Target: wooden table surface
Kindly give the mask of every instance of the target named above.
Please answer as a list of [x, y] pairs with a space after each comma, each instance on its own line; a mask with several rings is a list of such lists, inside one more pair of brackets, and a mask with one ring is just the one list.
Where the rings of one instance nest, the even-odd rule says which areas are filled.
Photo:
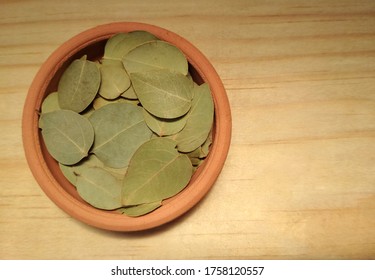
[[[0, 0], [0, 259], [375, 259], [375, 0], [268, 1], [256, 0], [138, 1], [71, 1], [8, 1]], [[47, 198], [32, 176], [24, 156], [21, 126], [23, 106], [29, 87], [39, 67], [58, 46], [71, 37], [91, 27], [115, 21], [136, 21], [158, 25], [181, 35], [198, 47], [210, 60], [222, 79], [230, 101], [233, 120], [232, 144], [223, 171], [209, 194], [194, 208], [182, 217], [165, 226], [141, 233], [113, 233], [90, 227], [70, 217]]]

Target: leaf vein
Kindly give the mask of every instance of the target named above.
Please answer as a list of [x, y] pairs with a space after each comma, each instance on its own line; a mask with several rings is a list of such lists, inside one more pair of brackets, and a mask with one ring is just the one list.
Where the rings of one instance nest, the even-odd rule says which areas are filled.
[[158, 91], [166, 93], [169, 96], [173, 98], [179, 99], [184, 101], [185, 102], [190, 102], [190, 99], [185, 98], [178, 95], [173, 94], [173, 92], [170, 92], [154, 85], [149, 83], [146, 81], [139, 79], [140, 82], [157, 90], [156, 92]]
[[166, 162], [166, 164], [151, 176], [146, 181], [139, 185], [138, 184], [138, 188], [132, 192], [129, 196], [131, 199], [131, 195], [135, 196], [134, 195], [134, 194], [139, 192], [140, 191], [150, 182], [156, 177], [160, 174], [170, 165], [177, 160], [180, 156], [181, 155], [176, 155], [173, 159], [168, 162]]
[[94, 148], [94, 152], [98, 150], [107, 144], [111, 142], [116, 138], [122, 134], [123, 133], [129, 130], [143, 122], [143, 120], [141, 120], [135, 123], [130, 126], [128, 126], [125, 128], [121, 130], [116, 133], [111, 137], [101, 143]]
[[68, 134], [64, 133], [65, 132], [61, 130], [57, 127], [54, 127], [54, 129], [55, 129], [64, 137], [69, 141], [83, 154], [85, 154], [85, 150], [78, 145]]

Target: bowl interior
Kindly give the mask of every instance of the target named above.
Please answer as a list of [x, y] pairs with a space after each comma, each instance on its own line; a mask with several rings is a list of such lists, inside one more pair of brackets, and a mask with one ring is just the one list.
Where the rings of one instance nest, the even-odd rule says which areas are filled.
[[[43, 92], [41, 92], [42, 98], [39, 106], [39, 110], [43, 101], [49, 94], [57, 90], [59, 81], [63, 73], [73, 60], [78, 59], [87, 54], [87, 59], [91, 61], [99, 60], [103, 57], [104, 51], [104, 47], [108, 39], [108, 38], [92, 43], [81, 49], [67, 58], [50, 78], [47, 82], [47, 86]], [[49, 169], [56, 180], [67, 193], [79, 201], [91, 207], [88, 203], [81, 198], [76, 189], [65, 177], [61, 171], [57, 161], [49, 154], [40, 131], [38, 128], [39, 139], [41, 146], [41, 151]], [[205, 82], [204, 80], [195, 68], [189, 62], [189, 71], [194, 81], [199, 85]], [[169, 199], [164, 200], [162, 206], [173, 200], [174, 197]], [[104, 211], [112, 214], [121, 215], [118, 211]], [[198, 170], [193, 174], [196, 174], [191, 181], [199, 174]], [[213, 142], [214, 140], [214, 134], [213, 136]], [[203, 162], [202, 166], [204, 166]], [[214, 125], [215, 127], [215, 120]], [[98, 210], [103, 211], [105, 210]]]

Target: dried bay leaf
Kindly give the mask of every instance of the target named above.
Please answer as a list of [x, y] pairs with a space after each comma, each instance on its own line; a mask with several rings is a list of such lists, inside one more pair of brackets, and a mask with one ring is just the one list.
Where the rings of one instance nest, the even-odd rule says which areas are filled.
[[102, 59], [101, 62], [100, 67], [105, 66], [110, 66], [119, 68], [125, 70], [125, 69], [123, 65], [121, 60], [106, 59]]
[[207, 138], [203, 144], [202, 144], [201, 148], [201, 152], [199, 157], [202, 158], [207, 157], [210, 149], [210, 147], [212, 143], [212, 130], [211, 130]]
[[92, 145], [94, 140], [94, 131], [92, 126], [88, 119], [70, 110], [60, 110], [42, 114], [39, 120], [39, 126], [42, 130], [42, 135], [49, 153], [60, 163], [68, 165], [75, 164], [88, 155], [88, 152]]
[[93, 102], [93, 108], [96, 110], [106, 105], [114, 103], [127, 103], [135, 105], [138, 105], [139, 101], [137, 100], [133, 100], [122, 98], [117, 98], [112, 100], [108, 100], [100, 96], [99, 96], [95, 98]]
[[144, 31], [134, 31], [127, 33], [119, 33], [113, 36], [107, 41], [104, 52], [103, 61], [108, 60], [117, 60], [121, 61], [124, 56], [130, 51], [134, 48], [143, 43], [158, 39], [154, 35], [148, 32]]
[[121, 200], [121, 182], [108, 172], [103, 169], [95, 167], [88, 167], [82, 171], [82, 173], [77, 176], [76, 186], [79, 194], [84, 200], [93, 206], [97, 208], [107, 210], [111, 210], [116, 209], [122, 207]]
[[126, 173], [127, 168], [128, 167], [116, 169], [118, 168], [111, 168], [106, 166], [93, 154], [92, 154], [82, 160], [78, 163], [73, 165], [64, 165], [60, 163], [59, 162], [59, 166], [63, 174], [68, 180], [71, 183], [75, 186], [76, 186], [76, 182], [77, 178], [83, 171], [84, 170], [89, 167], [94, 167], [101, 168], [107, 171], [112, 175], [117, 178], [117, 179], [122, 180]]
[[211, 131], [208, 136], [204, 143], [196, 149], [191, 152], [190, 152], [186, 154], [190, 157], [188, 158], [194, 158], [203, 159], [207, 157], [209, 152], [210, 147], [212, 143], [212, 131]]
[[185, 155], [178, 152], [176, 148], [176, 142], [170, 139], [158, 137], [150, 140], [142, 145], [135, 153], [130, 161], [127, 173], [123, 180], [122, 197], [123, 205], [128, 206], [143, 204], [162, 200], [175, 195], [183, 189], [188, 183], [192, 174], [192, 166], [189, 158]]
[[151, 138], [152, 139], [157, 138], [161, 137], [160, 136], [153, 132]]
[[178, 133], [170, 137], [178, 142], [177, 147], [180, 152], [187, 153], [193, 151], [203, 144], [207, 139], [212, 127], [214, 115], [214, 105], [211, 94], [209, 86], [207, 84], [203, 84], [200, 86], [194, 87], [194, 96], [192, 101], [192, 105], [187, 117], [187, 121], [185, 127]]
[[119, 209], [122, 213], [127, 215], [128, 216], [134, 217], [141, 216], [147, 214], [160, 207], [161, 205], [161, 201], [157, 201], [155, 202], [147, 203], [123, 208]]
[[123, 59], [123, 63], [125, 68], [128, 73], [141, 72], [158, 69], [168, 69], [173, 71], [179, 72], [186, 76], [188, 72], [188, 63], [186, 58], [182, 52], [178, 48], [171, 44], [167, 42], [163, 41], [151, 41], [140, 45], [129, 52]]
[[52, 92], [45, 98], [41, 106], [41, 114], [46, 113], [54, 111], [59, 110], [61, 109], [58, 102], [58, 92]]
[[85, 109], [84, 111], [80, 112], [80, 116], [81, 115], [87, 118], [94, 112], [94, 110], [93, 106], [90, 105], [90, 106]]
[[62, 109], [68, 109], [79, 113], [89, 106], [97, 94], [100, 84], [101, 78], [100, 71], [96, 64], [96, 63], [83, 59], [76, 59], [67, 67], [60, 80], [58, 86], [58, 96], [59, 104]]
[[201, 145], [200, 147], [199, 147], [193, 151], [189, 153], [187, 153], [187, 155], [189, 158], [193, 166], [197, 166], [201, 164], [201, 163], [204, 159], [207, 156], [204, 156]]
[[151, 114], [146, 110], [143, 110], [144, 118], [146, 123], [150, 129], [158, 135], [160, 136], [164, 136], [171, 135], [177, 133], [182, 130], [186, 123], [186, 113], [184, 116], [174, 119], [167, 119], [159, 118]]
[[126, 71], [122, 68], [110, 65], [104, 65], [100, 67], [101, 77], [101, 84], [99, 90], [99, 94], [103, 97], [107, 99], [114, 99], [118, 97], [130, 87], [131, 83], [130, 79]]
[[190, 160], [193, 166], [199, 166], [202, 160], [203, 159], [193, 157], [191, 158], [190, 159]]
[[116, 53], [122, 48], [119, 47], [122, 41], [129, 36], [127, 33], [117, 33], [108, 39], [105, 46], [103, 58], [105, 59], [109, 58], [110, 59], [120, 58], [122, 56], [118, 55], [117, 57]]
[[108, 100], [100, 96], [97, 96], [93, 101], [92, 105], [95, 111], [96, 110], [97, 110], [102, 107], [109, 104], [114, 103], [114, 101], [110, 100]]
[[76, 186], [77, 176], [82, 173], [82, 172], [85, 168], [92, 167], [99, 167], [103, 166], [103, 165], [99, 159], [94, 155], [89, 155], [89, 156], [85, 158], [76, 164], [72, 165], [66, 165], [59, 163], [60, 170], [62, 171], [63, 175], [67, 178], [69, 182]]
[[136, 94], [132, 85], [131, 85], [127, 90], [120, 95], [123, 97], [129, 99], [138, 99], [137, 95]]
[[191, 102], [193, 93], [194, 83], [181, 73], [176, 72], [164, 69], [154, 70], [145, 72], [131, 73], [130, 75], [134, 89], [143, 107], [152, 114], [160, 118], [176, 118], [180, 117], [188, 112], [191, 106]]
[[103, 163], [103, 166], [101, 168], [109, 172], [110, 173], [119, 180], [122, 181], [127, 171], [128, 166], [127, 166], [120, 168], [114, 168], [106, 166]]
[[202, 147], [201, 146], [191, 152], [187, 153], [188, 157], [191, 158], [204, 158], [202, 150]]
[[144, 120], [142, 110], [139, 106], [125, 103], [113, 103], [102, 107], [94, 112], [89, 118], [89, 119], [93, 126], [95, 133], [95, 140], [92, 151], [106, 166], [114, 168], [121, 168], [127, 166], [132, 155], [139, 146], [151, 138], [152, 132], [147, 126]]
[[59, 163], [59, 167], [64, 176], [69, 182], [75, 186], [76, 182], [76, 173], [75, 175], [74, 170], [73, 168], [77, 165], [66, 165]]

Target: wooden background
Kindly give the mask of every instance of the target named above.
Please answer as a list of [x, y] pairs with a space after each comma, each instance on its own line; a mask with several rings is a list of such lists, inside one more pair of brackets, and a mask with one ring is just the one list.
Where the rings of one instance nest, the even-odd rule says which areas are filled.
[[[266, 1], [260, 0], [135, 1], [78, 1], [74, 0], [54, 1], [0, 1], [0, 259], [375, 259], [375, 0]], [[165, 226], [150, 231], [128, 234], [103, 231], [85, 225], [68, 216], [49, 200], [35, 181], [25, 160], [21, 138], [21, 119], [24, 101], [29, 87], [39, 67], [58, 46], [71, 37], [91, 27], [114, 21], [136, 21], [158, 25], [181, 35], [198, 47], [210, 60], [222, 78], [231, 104], [233, 123], [232, 145], [224, 168], [212, 190], [199, 205], [179, 219]]]

